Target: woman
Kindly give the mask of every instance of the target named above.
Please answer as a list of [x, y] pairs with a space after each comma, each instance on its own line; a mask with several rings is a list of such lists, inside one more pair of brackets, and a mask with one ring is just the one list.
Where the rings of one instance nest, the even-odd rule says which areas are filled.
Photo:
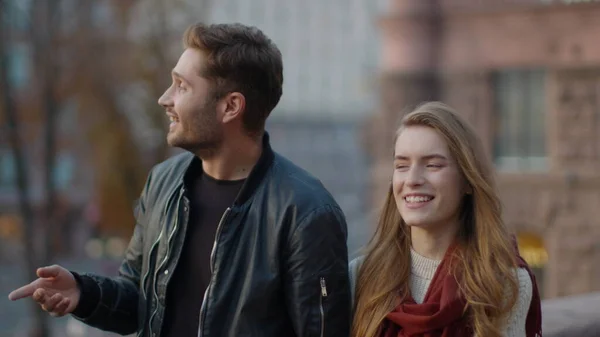
[[449, 107], [441, 103], [429, 102], [404, 117], [396, 135], [393, 177], [375, 235], [369, 245], [365, 256], [352, 261], [350, 268], [355, 291], [353, 337], [440, 336], [478, 336], [483, 337], [506, 336], [541, 336], [541, 316], [540, 301], [534, 277], [526, 264], [518, 254], [516, 244], [509, 234], [501, 219], [500, 204], [494, 184], [492, 165], [486, 156], [474, 131]]

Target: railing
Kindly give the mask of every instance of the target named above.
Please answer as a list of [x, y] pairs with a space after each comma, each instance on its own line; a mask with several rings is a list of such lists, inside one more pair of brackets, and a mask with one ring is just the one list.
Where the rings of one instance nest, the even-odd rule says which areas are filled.
[[583, 337], [593, 337], [600, 336], [600, 320], [598, 319], [600, 311], [600, 292], [580, 295], [546, 300], [542, 301], [542, 311], [543, 333], [544, 337], [568, 337], [572, 336]]

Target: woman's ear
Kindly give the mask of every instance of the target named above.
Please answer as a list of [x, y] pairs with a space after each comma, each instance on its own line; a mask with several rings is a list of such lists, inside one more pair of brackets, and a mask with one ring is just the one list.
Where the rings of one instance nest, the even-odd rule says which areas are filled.
[[468, 195], [472, 195], [473, 193], [473, 188], [472, 186], [465, 177], [463, 181], [464, 181], [464, 194]]
[[473, 189], [471, 185], [467, 185], [465, 193], [467, 195], [472, 195], [473, 193]]

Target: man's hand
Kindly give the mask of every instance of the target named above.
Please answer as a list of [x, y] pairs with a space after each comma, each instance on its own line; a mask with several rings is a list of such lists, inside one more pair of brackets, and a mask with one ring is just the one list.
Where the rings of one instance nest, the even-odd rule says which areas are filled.
[[37, 272], [38, 279], [10, 293], [8, 298], [13, 301], [28, 297], [32, 297], [37, 302], [41, 305], [42, 309], [46, 311], [55, 317], [60, 317], [73, 312], [77, 306], [81, 295], [80, 290], [74, 277], [69, 271], [62, 267], [57, 265], [47, 267], [39, 268]]

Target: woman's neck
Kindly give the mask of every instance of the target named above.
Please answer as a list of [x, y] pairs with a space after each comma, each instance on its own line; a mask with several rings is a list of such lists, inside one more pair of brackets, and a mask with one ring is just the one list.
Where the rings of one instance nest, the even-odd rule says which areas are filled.
[[432, 230], [414, 226], [410, 226], [411, 240], [411, 244], [414, 251], [424, 257], [435, 260], [442, 260], [448, 248], [452, 243], [456, 237], [458, 229], [458, 226], [450, 226], [443, 228], [440, 230]]

